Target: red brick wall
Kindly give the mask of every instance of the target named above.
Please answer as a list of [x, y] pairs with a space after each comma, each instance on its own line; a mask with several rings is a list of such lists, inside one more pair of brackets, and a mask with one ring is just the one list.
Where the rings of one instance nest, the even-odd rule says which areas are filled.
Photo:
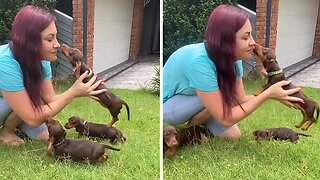
[[144, 5], [144, 1], [142, 0], [135, 0], [134, 2], [134, 6], [132, 22], [131, 36], [129, 54], [129, 59], [131, 60], [135, 60], [137, 57], [139, 53], [140, 49], [140, 45], [143, 21]]
[[[320, 56], [320, 18], [319, 20], [320, 14], [320, 10], [318, 9], [317, 23], [316, 26], [314, 41], [313, 51], [313, 55], [315, 55]], [[319, 6], [320, 8], [320, 4], [319, 2]]]
[[[265, 46], [266, 44], [266, 30], [267, 22], [266, 24], [267, 16], [267, 0], [257, 0], [256, 15], [256, 43], [261, 44], [259, 45]], [[275, 50], [276, 48], [277, 27], [278, 23], [278, 22], [279, 0], [272, 0], [272, 5], [270, 27], [271, 25], [270, 34], [270, 39], [269, 44], [271, 49]]]
[[[73, 26], [74, 38], [73, 42], [75, 47], [83, 51], [83, 0], [74, 0], [72, 1], [73, 7]], [[93, 66], [93, 55], [94, 35], [94, 16], [95, 0], [88, 0], [88, 18], [87, 23], [88, 21], [87, 32], [88, 30], [87, 37], [87, 63], [90, 68], [94, 67]]]

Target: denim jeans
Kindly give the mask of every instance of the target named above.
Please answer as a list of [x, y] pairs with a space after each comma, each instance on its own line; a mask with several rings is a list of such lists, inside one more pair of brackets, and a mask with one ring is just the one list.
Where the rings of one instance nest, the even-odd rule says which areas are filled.
[[[23, 124], [19, 125], [19, 129], [29, 137], [31, 138], [35, 138], [37, 136], [41, 133], [47, 130], [47, 125], [46, 127], [45, 123], [41, 124], [39, 127], [35, 128], [30, 126], [25, 123], [21, 123]], [[0, 97], [0, 126], [2, 126], [3, 125], [5, 120], [13, 110], [11, 109], [3, 97]]]
[[[197, 95], [188, 96], [186, 95], [175, 95], [166, 101], [163, 105], [163, 122], [169, 124], [173, 125], [177, 125], [185, 123], [189, 120], [195, 115], [199, 112], [205, 108]], [[228, 128], [224, 127], [220, 122], [213, 118], [211, 120], [204, 124], [208, 129], [214, 136], [218, 136], [227, 130]]]

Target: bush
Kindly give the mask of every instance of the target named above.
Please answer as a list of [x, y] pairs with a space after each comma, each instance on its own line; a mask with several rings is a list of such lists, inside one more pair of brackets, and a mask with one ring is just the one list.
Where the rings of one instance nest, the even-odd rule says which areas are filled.
[[210, 14], [215, 7], [221, 4], [236, 4], [238, 0], [181, 0], [177, 1], [173, 0], [164, 0], [163, 4], [163, 57], [164, 63], [171, 54], [177, 49], [183, 46], [191, 43], [195, 43], [203, 41], [204, 32], [206, 27], [207, 21]]
[[39, 6], [48, 8], [49, 9], [54, 10], [56, 5], [56, 0], [32, 0], [28, 1], [24, 0], [4, 0], [0, 1], [0, 44], [4, 44], [9, 38], [9, 33], [11, 29], [14, 18], [17, 12], [26, 4], [31, 4]]
[[152, 77], [151, 82], [151, 91], [157, 95], [160, 96], [160, 67], [158, 66], [154, 66], [155, 74], [155, 75], [156, 76]]

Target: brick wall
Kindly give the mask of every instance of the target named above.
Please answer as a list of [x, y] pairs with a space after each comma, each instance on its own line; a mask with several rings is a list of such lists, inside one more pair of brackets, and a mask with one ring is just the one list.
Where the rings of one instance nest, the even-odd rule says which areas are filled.
[[[83, 51], [83, 0], [74, 0], [72, 1], [73, 7], [73, 26], [74, 38], [73, 42], [75, 47]], [[88, 17], [87, 24], [88, 22], [87, 31], [88, 31], [87, 36], [87, 63], [90, 68], [94, 67], [93, 66], [93, 55], [94, 35], [94, 16], [95, 0], [88, 0]]]
[[[315, 55], [320, 56], [320, 21], [319, 16], [320, 18], [320, 11], [318, 7], [318, 12], [317, 21], [315, 33], [314, 42], [313, 51], [313, 55]], [[320, 4], [319, 2], [319, 6], [320, 8]]]
[[140, 49], [140, 45], [142, 29], [143, 22], [144, 4], [144, 0], [135, 0], [134, 2], [134, 6], [132, 22], [131, 37], [130, 41], [129, 58], [131, 60], [135, 60], [137, 57], [139, 53]]
[[[256, 43], [261, 44], [259, 45], [265, 46], [266, 44], [266, 34], [267, 22], [266, 24], [267, 16], [267, 1], [269, 0], [257, 0], [256, 15]], [[271, 16], [270, 27], [270, 38], [269, 45], [271, 49], [275, 50], [276, 48], [277, 27], [278, 23], [278, 22], [279, 0], [272, 0]]]

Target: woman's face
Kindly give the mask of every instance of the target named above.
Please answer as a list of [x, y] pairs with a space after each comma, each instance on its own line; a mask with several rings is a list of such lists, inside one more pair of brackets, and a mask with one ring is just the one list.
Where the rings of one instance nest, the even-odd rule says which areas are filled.
[[42, 59], [51, 61], [55, 61], [57, 58], [57, 51], [60, 46], [60, 45], [57, 40], [57, 30], [54, 22], [51, 22], [49, 26], [41, 32], [42, 44]]
[[252, 37], [252, 33], [251, 35], [252, 28], [249, 19], [247, 19], [244, 25], [238, 31], [236, 34], [236, 56], [237, 60], [241, 59], [242, 60], [250, 60], [251, 57], [253, 52], [253, 48], [255, 44], [255, 42]]

